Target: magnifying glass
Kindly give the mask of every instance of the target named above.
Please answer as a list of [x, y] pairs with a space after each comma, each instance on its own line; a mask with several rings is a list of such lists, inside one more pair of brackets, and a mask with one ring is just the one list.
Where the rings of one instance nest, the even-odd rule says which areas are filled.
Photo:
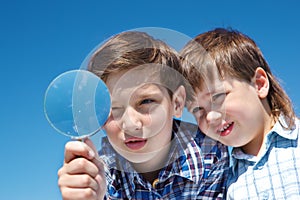
[[86, 138], [91, 136], [100, 131], [107, 120], [111, 109], [111, 100], [109, 91], [105, 83], [96, 75], [86, 70], [71, 70], [60, 75], [53, 80], [48, 87], [45, 94], [44, 105], [44, 110], [47, 120], [54, 129], [60, 133], [76, 140], [83, 140]]

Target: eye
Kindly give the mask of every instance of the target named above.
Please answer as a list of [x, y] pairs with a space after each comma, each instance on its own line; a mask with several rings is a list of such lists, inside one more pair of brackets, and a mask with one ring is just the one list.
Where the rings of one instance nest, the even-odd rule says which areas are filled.
[[196, 107], [192, 109], [192, 113], [194, 113], [198, 112], [203, 108], [199, 107]]
[[155, 101], [152, 99], [145, 99], [141, 101], [140, 104], [140, 105], [153, 103]]
[[192, 114], [196, 117], [194, 118], [198, 118], [197, 119], [202, 117], [203, 116], [205, 112], [203, 107], [195, 107], [191, 110]]
[[218, 94], [214, 94], [212, 97], [212, 102], [218, 104], [222, 104], [225, 99], [225, 98], [227, 94], [228, 93], [216, 93]]
[[149, 114], [151, 110], [154, 111], [154, 107], [155, 109], [158, 105], [158, 101], [153, 99], [154, 98], [145, 98], [138, 102], [138, 103], [136, 107], [136, 111], [137, 110], [141, 113], [145, 114]]

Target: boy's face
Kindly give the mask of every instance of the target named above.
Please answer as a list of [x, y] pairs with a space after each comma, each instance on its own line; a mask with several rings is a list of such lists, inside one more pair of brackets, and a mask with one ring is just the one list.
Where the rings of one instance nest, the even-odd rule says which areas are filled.
[[227, 145], [237, 147], [241, 146], [245, 147], [247, 146], [251, 148], [251, 145], [257, 145], [256, 142], [260, 140], [266, 130], [265, 124], [266, 120], [266, 111], [262, 103], [262, 96], [260, 95], [259, 82], [254, 79], [250, 84], [243, 81], [228, 78], [224, 80], [220, 80], [218, 76], [206, 82], [206, 85], [202, 91], [198, 90], [196, 92], [196, 97], [194, 101], [188, 103], [188, 109], [196, 118], [199, 128], [206, 134], [212, 138], [217, 140]]
[[173, 116], [177, 114], [175, 110], [173, 101], [168, 93], [166, 88], [159, 86], [159, 81], [154, 78], [149, 78], [149, 74], [151, 74], [151, 67], [147, 68], [122, 72], [115, 74], [109, 75], [106, 83], [112, 95], [112, 111], [110, 117], [104, 127], [110, 142], [116, 151], [128, 160], [134, 163], [144, 163], [153, 159], [160, 163], [160, 157], [168, 152], [169, 148], [168, 147], [171, 140]]

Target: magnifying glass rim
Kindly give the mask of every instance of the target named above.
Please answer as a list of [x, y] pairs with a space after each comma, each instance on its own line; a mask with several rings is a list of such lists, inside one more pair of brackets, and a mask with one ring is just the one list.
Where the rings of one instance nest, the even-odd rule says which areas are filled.
[[[52, 87], [55, 82], [63, 76], [67, 75], [65, 74], [78, 73], [87, 73], [98, 78], [99, 80], [99, 82], [103, 83], [103, 85], [107, 90], [108, 91], [106, 84], [97, 76], [91, 72], [86, 70], [81, 69], [78, 69], [74, 70], [70, 70], [63, 73], [54, 78], [48, 86], [45, 93], [44, 100], [44, 113], [49, 124], [59, 133], [71, 138], [72, 139], [77, 140], [81, 140], [88, 137], [92, 136], [98, 132], [102, 129], [105, 123], [97, 128], [96, 130], [90, 132], [90, 133], [78, 135], [79, 136], [67, 134], [66, 132], [61, 130], [57, 128], [49, 117], [48, 114], [46, 107], [47, 96], [49, 91]], [[107, 119], [110, 113], [109, 111], [106, 117]], [[110, 95], [108, 92], [109, 98], [110, 99], [111, 99]]]

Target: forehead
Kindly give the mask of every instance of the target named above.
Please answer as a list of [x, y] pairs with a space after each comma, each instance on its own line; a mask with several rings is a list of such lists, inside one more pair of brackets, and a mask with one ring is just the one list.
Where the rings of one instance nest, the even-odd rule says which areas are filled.
[[120, 72], [110, 74], [107, 79], [106, 83], [111, 93], [113, 99], [118, 100], [126, 98], [131, 98], [137, 96], [137, 95], [142, 96], [149, 95], [160, 92], [163, 90], [159, 73], [159, 70], [153, 68], [156, 67], [143, 66], [145, 67], [138, 67], [128, 70], [124, 70]]
[[202, 69], [201, 76], [201, 83], [200, 80], [198, 86], [195, 87], [194, 90], [196, 94], [203, 93], [211, 93], [216, 90], [220, 90], [220, 89], [224, 88], [224, 83], [225, 83], [227, 78], [221, 78], [221, 77], [217, 69], [216, 68], [212, 69], [214, 70]]
[[110, 90], [112, 91], [118, 89], [122, 89], [136, 87], [149, 83], [153, 83], [160, 84], [161, 82], [159, 71], [159, 67], [157, 65], [153, 64], [147, 64], [136, 67], [132, 68], [133, 69], [119, 71], [115, 73], [110, 74], [107, 78], [107, 79], [106, 83]]

